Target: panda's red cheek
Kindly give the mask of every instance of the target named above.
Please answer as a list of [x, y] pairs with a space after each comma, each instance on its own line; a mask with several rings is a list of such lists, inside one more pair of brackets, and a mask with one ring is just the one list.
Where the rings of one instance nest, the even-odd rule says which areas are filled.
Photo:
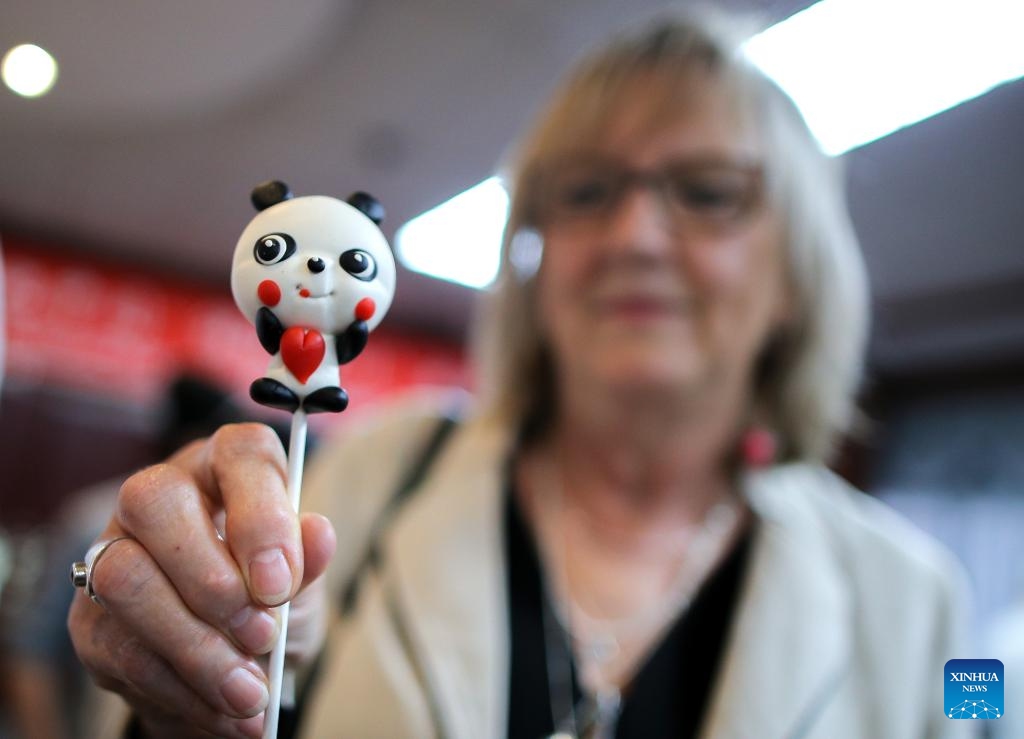
[[375, 313], [376, 306], [374, 300], [371, 298], [367, 297], [362, 299], [356, 304], [355, 311], [355, 317], [361, 321], [368, 321]]
[[281, 296], [281, 290], [278, 284], [271, 280], [264, 280], [258, 285], [257, 292], [259, 300], [265, 305], [269, 307], [274, 307], [280, 302]]

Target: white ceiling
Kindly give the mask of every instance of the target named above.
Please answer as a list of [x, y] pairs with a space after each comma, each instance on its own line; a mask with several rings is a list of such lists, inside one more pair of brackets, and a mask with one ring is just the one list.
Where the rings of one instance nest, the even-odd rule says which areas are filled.
[[[30, 41], [51, 50], [61, 64], [61, 78], [49, 96], [29, 101], [0, 90], [0, 230], [225, 284], [236, 237], [252, 213], [247, 194], [258, 181], [283, 178], [297, 194], [373, 192], [387, 207], [386, 231], [485, 177], [573, 56], [611, 29], [666, 5], [652, 0], [293, 0], [289, 4], [267, 0], [177, 0], [97, 0], [72, 4], [53, 0], [7, 0], [0, 11], [0, 49]], [[1024, 214], [1021, 181], [1024, 176], [1024, 83], [1018, 82], [848, 155], [851, 203], [874, 281], [878, 310], [873, 356], [881, 370], [907, 370], [928, 363], [967, 365], [1010, 354], [1024, 358]], [[403, 272], [392, 322], [459, 334], [464, 328], [471, 291]], [[728, 6], [756, 11], [766, 26], [805, 6], [806, 0], [729, 0]]]

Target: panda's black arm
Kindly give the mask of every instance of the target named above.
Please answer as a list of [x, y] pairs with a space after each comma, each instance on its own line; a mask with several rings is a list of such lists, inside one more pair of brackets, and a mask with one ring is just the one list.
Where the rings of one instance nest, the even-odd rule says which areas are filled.
[[279, 351], [281, 339], [284, 332], [283, 325], [273, 312], [268, 307], [261, 307], [257, 313], [255, 323], [258, 339], [265, 350], [272, 355]]
[[367, 344], [369, 331], [366, 322], [358, 320], [350, 324], [345, 331], [335, 336], [337, 356], [339, 364], [345, 364], [356, 358], [360, 354]]

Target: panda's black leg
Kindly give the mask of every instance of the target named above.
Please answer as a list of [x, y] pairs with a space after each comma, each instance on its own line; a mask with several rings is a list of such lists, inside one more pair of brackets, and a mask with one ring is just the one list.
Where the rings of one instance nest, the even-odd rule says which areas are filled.
[[345, 410], [349, 401], [346, 391], [339, 387], [323, 387], [306, 396], [302, 402], [303, 409], [308, 413], [317, 413], [324, 412], [339, 413]]
[[300, 405], [300, 400], [294, 392], [281, 383], [270, 378], [263, 377], [256, 380], [250, 385], [250, 397], [256, 402], [263, 405], [292, 412], [298, 409]]

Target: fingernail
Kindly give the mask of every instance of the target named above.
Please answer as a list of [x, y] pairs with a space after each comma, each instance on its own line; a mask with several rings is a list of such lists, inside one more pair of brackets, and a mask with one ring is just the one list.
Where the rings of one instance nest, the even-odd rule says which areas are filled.
[[278, 634], [278, 628], [277, 621], [266, 611], [258, 610], [247, 606], [240, 610], [229, 622], [229, 626], [233, 635], [240, 645], [252, 654], [262, 654], [270, 650], [276, 641]]
[[251, 716], [265, 709], [268, 702], [269, 694], [266, 685], [248, 670], [242, 667], [237, 667], [229, 673], [222, 683], [221, 692], [225, 700], [241, 716]]
[[256, 739], [261, 739], [263, 733], [263, 729], [265, 714], [261, 713], [259, 715], [236, 722], [236, 725], [242, 735]]
[[281, 549], [272, 549], [261, 552], [253, 557], [249, 566], [250, 583], [256, 597], [268, 605], [277, 605], [285, 601], [290, 593], [292, 581], [290, 569]]

